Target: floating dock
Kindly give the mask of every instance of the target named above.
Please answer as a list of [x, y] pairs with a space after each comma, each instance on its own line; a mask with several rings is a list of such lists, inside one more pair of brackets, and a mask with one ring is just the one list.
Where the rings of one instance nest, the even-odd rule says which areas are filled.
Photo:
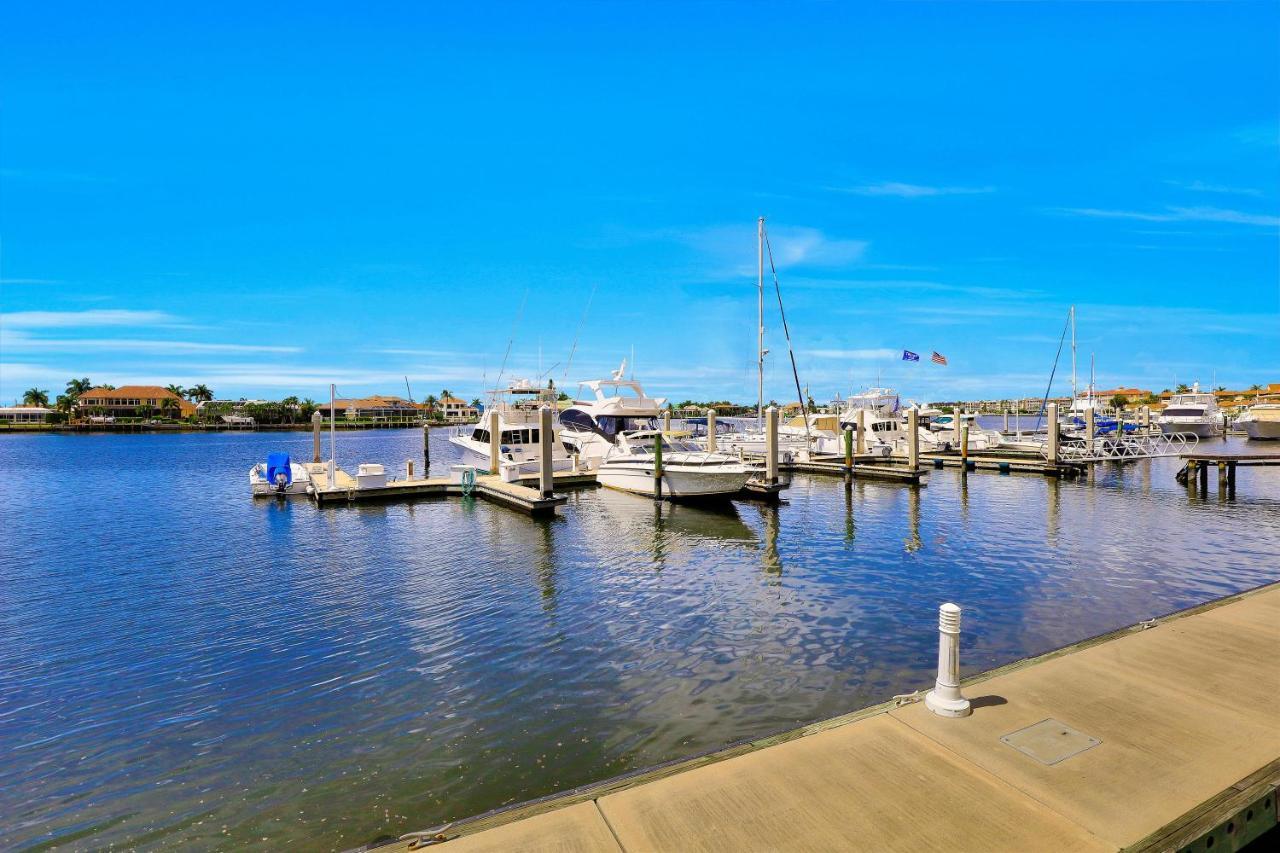
[[[313, 485], [310, 495], [318, 506], [347, 503], [433, 498], [460, 497], [466, 494], [462, 484], [447, 478], [411, 478], [386, 481], [384, 485], [361, 486], [355, 477], [340, 469], [335, 470], [334, 482], [330, 484], [326, 467], [322, 462], [308, 465]], [[534, 515], [552, 514], [556, 507], [568, 501], [564, 495], [543, 496], [532, 485], [538, 482], [536, 476], [509, 483], [496, 475], [476, 474], [471, 493], [484, 499]], [[578, 488], [596, 483], [594, 475], [571, 471], [555, 472], [555, 489]]]
[[1269, 466], [1280, 466], [1280, 453], [1270, 454], [1236, 454], [1191, 453], [1180, 456], [1185, 464], [1175, 475], [1177, 482], [1196, 488], [1197, 478], [1200, 491], [1207, 495], [1208, 489], [1208, 472], [1211, 467], [1216, 467], [1218, 472], [1217, 478], [1218, 488], [1233, 497], [1236, 489], [1236, 471], [1238, 467]]
[[915, 485], [924, 485], [928, 470], [920, 467], [913, 471], [907, 464], [894, 464], [881, 455], [864, 454], [854, 456], [852, 465], [846, 465], [843, 456], [817, 456], [808, 461], [793, 461], [781, 466], [784, 470], [813, 474], [843, 477], [847, 475], [853, 479], [864, 479], [899, 482]]
[[1235, 850], [1276, 826], [1280, 780], [1280, 664], [1280, 584], [1274, 584], [997, 669], [963, 682], [973, 715], [962, 718], [939, 718], [911, 696], [821, 723], [400, 839], [384, 849], [397, 851], [443, 840], [443, 853], [520, 850], [567, 851], [988, 850]]

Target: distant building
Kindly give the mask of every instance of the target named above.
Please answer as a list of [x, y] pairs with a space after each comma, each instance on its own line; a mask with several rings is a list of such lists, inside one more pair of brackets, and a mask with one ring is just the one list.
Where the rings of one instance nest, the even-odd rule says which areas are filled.
[[[78, 417], [141, 417], [139, 410], [143, 407], [150, 407], [150, 416], [161, 416], [170, 411], [183, 418], [195, 413], [196, 408], [193, 404], [160, 386], [124, 386], [116, 389], [94, 388], [79, 396], [75, 405], [75, 411]], [[174, 410], [168, 400], [178, 401]]]
[[438, 409], [446, 421], [458, 422], [475, 421], [479, 416], [479, 410], [460, 399], [450, 396], [446, 396], [437, 401]]
[[[373, 395], [365, 398], [351, 399], [339, 399], [335, 401], [338, 413], [348, 420], [371, 420], [375, 421], [398, 420], [415, 420], [421, 418], [421, 412], [418, 406], [403, 398], [385, 395]], [[329, 413], [329, 406], [325, 403], [320, 409], [327, 417]]]
[[46, 422], [49, 416], [53, 414], [54, 410], [45, 407], [29, 406], [14, 406], [10, 407], [0, 407], [0, 423], [13, 424], [23, 424], [42, 423]]

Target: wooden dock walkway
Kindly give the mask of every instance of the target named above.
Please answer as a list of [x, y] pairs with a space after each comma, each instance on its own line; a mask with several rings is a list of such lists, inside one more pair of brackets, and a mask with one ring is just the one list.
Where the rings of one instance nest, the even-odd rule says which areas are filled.
[[[329, 482], [326, 466], [322, 463], [312, 463], [307, 466], [313, 480], [312, 498], [318, 506], [345, 503], [452, 497], [464, 495], [463, 486], [446, 478], [411, 478], [387, 481], [385, 485], [359, 488], [356, 479], [342, 469], [336, 469], [333, 483]], [[475, 477], [473, 494], [487, 500], [534, 515], [552, 514], [556, 507], [566, 502], [568, 498], [559, 494], [544, 498], [535, 487], [538, 481], [536, 477], [523, 479], [515, 483], [507, 482], [498, 476], [480, 474]], [[555, 472], [555, 489], [578, 488], [595, 482], [595, 475], [571, 471]]]
[[[967, 718], [938, 718], [920, 702], [888, 703], [773, 737], [472, 819], [423, 838], [444, 842], [443, 853], [496, 851], [1071, 850], [1234, 850], [1276, 825], [1280, 779], [1280, 584], [1275, 584], [998, 669], [964, 682], [974, 712]], [[416, 843], [407, 836], [386, 850], [404, 850]]]
[[1177, 482], [1195, 488], [1198, 479], [1200, 491], [1207, 494], [1208, 488], [1208, 472], [1211, 467], [1217, 467], [1219, 489], [1234, 498], [1236, 487], [1236, 471], [1238, 467], [1271, 466], [1280, 466], [1280, 453], [1244, 454], [1201, 452], [1196, 452], [1180, 455], [1185, 465], [1175, 475]]
[[817, 457], [809, 461], [793, 461], [782, 466], [784, 470], [820, 475], [844, 477], [847, 472], [852, 479], [866, 479], [908, 483], [918, 485], [922, 485], [927, 477], [927, 470], [919, 468], [913, 472], [906, 464], [892, 464], [880, 456], [855, 456], [853, 466], [846, 466], [843, 457]]

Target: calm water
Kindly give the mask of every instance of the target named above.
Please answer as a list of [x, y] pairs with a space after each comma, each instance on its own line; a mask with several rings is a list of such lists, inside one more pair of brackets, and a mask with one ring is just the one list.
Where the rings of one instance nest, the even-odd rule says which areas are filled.
[[[797, 477], [781, 509], [743, 503], [722, 511], [670, 506], [607, 491], [575, 493], [556, 521], [538, 522], [489, 504], [454, 501], [334, 508], [248, 499], [246, 470], [273, 448], [309, 457], [310, 435], [0, 436], [0, 847], [129, 845], [209, 848], [300, 841], [310, 848], [340, 849], [841, 713], [929, 683], [935, 661], [935, 607], [948, 598], [966, 606], [963, 663], [969, 673], [1280, 577], [1280, 469], [1241, 469], [1238, 500], [1196, 499], [1175, 483], [1172, 460], [1097, 469], [1096, 479], [1062, 483], [1037, 476], [934, 472], [926, 489]], [[340, 434], [339, 462], [420, 460], [420, 432]], [[441, 471], [451, 455], [443, 434], [433, 434], [433, 463]]]

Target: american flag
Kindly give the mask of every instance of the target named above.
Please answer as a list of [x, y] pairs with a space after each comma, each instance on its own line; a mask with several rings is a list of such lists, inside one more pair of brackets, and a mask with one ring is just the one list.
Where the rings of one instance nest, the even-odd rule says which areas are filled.
[[933, 350], [931, 357], [931, 361], [937, 364], [945, 366], [948, 364], [947, 360], [944, 356], [937, 352]]

